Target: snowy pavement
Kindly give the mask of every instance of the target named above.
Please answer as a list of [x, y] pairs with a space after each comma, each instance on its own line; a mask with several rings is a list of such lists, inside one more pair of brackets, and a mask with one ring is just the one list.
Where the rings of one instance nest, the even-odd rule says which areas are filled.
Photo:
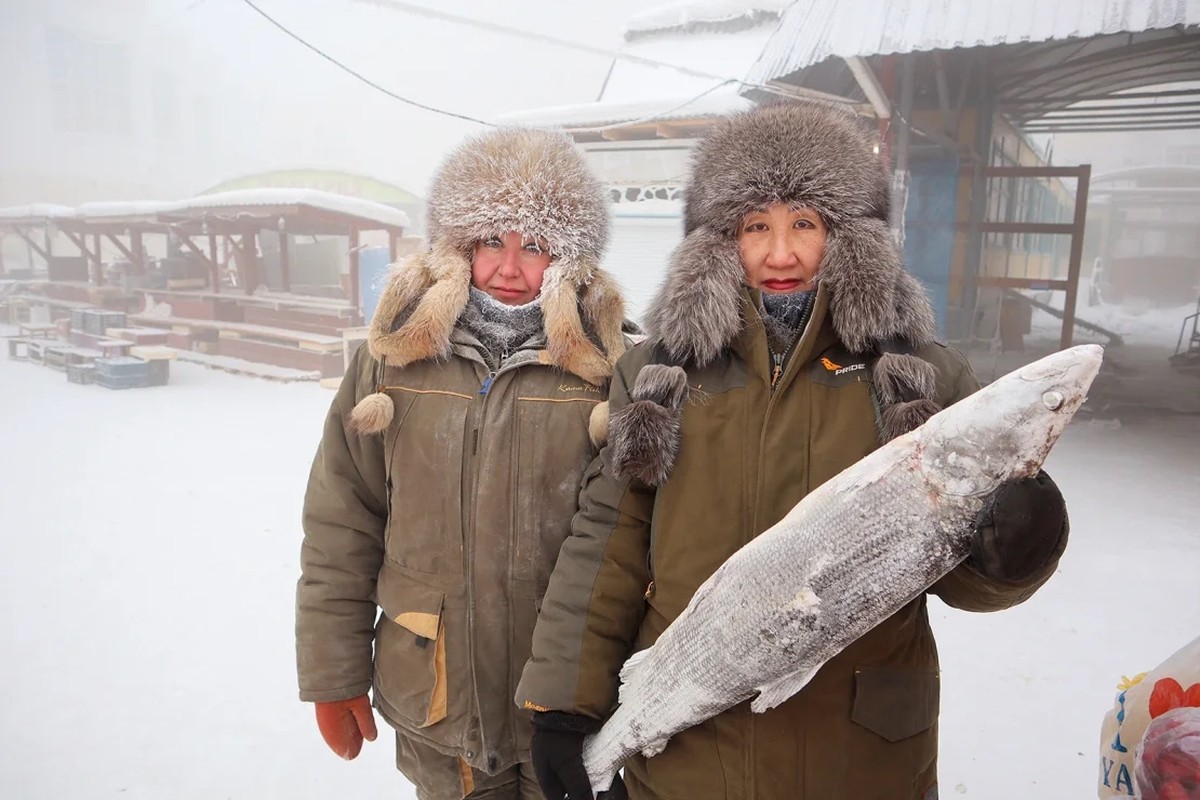
[[[296, 700], [292, 636], [294, 584], [298, 573], [300, 507], [306, 476], [331, 392], [312, 384], [278, 384], [175, 362], [167, 387], [119, 392], [69, 384], [61, 373], [0, 357], [0, 667], [0, 795], [16, 798], [290, 798], [370, 797], [411, 798], [413, 792], [394, 769], [392, 744], [386, 732], [353, 763], [329, 754], [316, 729], [311, 707]], [[1094, 797], [1100, 723], [1122, 676], [1148, 670], [1200, 631], [1200, 417], [1143, 415], [1130, 420], [1076, 420], [1046, 465], [1069, 499], [1074, 534], [1058, 575], [1026, 605], [995, 615], [973, 615], [930, 604], [943, 662], [941, 796], [1041, 800]]]

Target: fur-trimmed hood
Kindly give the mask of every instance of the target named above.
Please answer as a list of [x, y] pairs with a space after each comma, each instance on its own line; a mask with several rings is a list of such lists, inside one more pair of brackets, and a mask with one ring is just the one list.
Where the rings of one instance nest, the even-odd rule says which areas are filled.
[[[490, 131], [467, 140], [447, 157], [433, 179], [427, 198], [428, 252], [416, 254], [395, 265], [372, 320], [368, 337], [369, 350], [377, 360], [395, 366], [450, 355], [450, 334], [468, 302], [473, 248], [480, 240], [513, 232], [545, 241], [551, 258], [540, 293], [547, 346], [544, 361], [598, 385], [606, 382], [625, 347], [623, 335], [624, 305], [617, 283], [598, 266], [609, 234], [609, 211], [604, 189], [588, 168], [581, 152], [564, 133], [510, 127]], [[364, 428], [379, 428], [378, 418]]]
[[775, 202], [809, 206], [821, 215], [828, 228], [825, 254], [817, 278], [827, 286], [834, 327], [841, 341], [855, 353], [869, 353], [888, 343], [901, 342], [915, 349], [933, 340], [935, 315], [921, 286], [906, 269], [887, 224], [889, 209], [889, 179], [869, 134], [850, 111], [813, 103], [795, 103], [760, 108], [732, 116], [718, 124], [695, 149], [692, 178], [686, 191], [685, 239], [672, 255], [667, 279], [647, 314], [648, 335], [679, 361], [707, 365], [740, 334], [742, 327], [740, 296], [745, 276], [736, 239], [738, 225], [745, 214]]
[[[906, 269], [888, 226], [890, 180], [870, 134], [852, 113], [830, 105], [807, 102], [762, 107], [725, 118], [695, 149], [685, 205], [685, 239], [672, 254], [667, 277], [645, 316], [649, 342], [661, 348], [677, 373], [669, 380], [655, 373], [653, 384], [686, 382], [685, 369], [709, 365], [745, 332], [745, 275], [736, 235], [745, 214], [778, 202], [812, 208], [822, 216], [828, 232], [817, 279], [827, 297], [828, 318], [840, 342], [852, 352], [873, 360], [873, 383], [880, 406], [879, 433], [884, 442], [921, 424], [940, 408], [934, 399], [936, 375], [932, 365], [912, 354], [934, 341], [934, 314], [922, 286]], [[638, 375], [631, 394], [636, 401], [613, 416], [611, 441], [621, 454], [616, 467], [656, 485], [668, 477], [679, 441], [666, 424], [638, 404], [662, 403]], [[654, 442], [674, 442], [667, 448]]]

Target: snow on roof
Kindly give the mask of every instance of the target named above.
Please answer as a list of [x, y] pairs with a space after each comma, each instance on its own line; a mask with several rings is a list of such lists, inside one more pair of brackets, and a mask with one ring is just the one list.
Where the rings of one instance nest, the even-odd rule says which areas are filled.
[[698, 99], [694, 96], [666, 98], [628, 102], [598, 102], [543, 108], [505, 114], [498, 121], [547, 127], [578, 128], [624, 123], [631, 124], [644, 119], [673, 120], [722, 115], [749, 108], [753, 103], [737, 94], [737, 84], [728, 84]]
[[410, 219], [404, 211], [372, 201], [311, 189], [261, 188], [225, 192], [199, 196], [180, 201], [109, 201], [84, 203], [76, 208], [51, 204], [37, 204], [0, 209], [0, 221], [56, 219], [75, 219], [87, 221], [136, 217], [154, 218], [160, 215], [178, 215], [193, 211], [232, 209], [244, 210], [249, 207], [301, 206], [355, 217], [391, 227], [410, 227]]
[[175, 203], [148, 201], [101, 201], [85, 203], [75, 208], [71, 214], [73, 218], [88, 220], [99, 220], [110, 218], [154, 217], [161, 212], [176, 205]]
[[410, 227], [410, 220], [406, 212], [373, 201], [311, 189], [276, 188], [272, 187], [229, 191], [194, 197], [174, 205], [173, 211], [181, 211], [256, 206], [275, 206], [290, 205], [303, 206], [366, 219], [388, 226]]
[[751, 81], [763, 83], [834, 57], [851, 57], [1033, 42], [1160, 29], [1200, 24], [1200, 0], [1124, 0], [1115, 3], [1092, 0], [974, 0], [952, 3], [945, 0], [807, 0], [793, 4], [785, 11], [777, 29], [750, 73]]
[[777, 20], [785, 9], [791, 4], [791, 0], [755, 0], [751, 3], [744, 0], [685, 0], [647, 9], [630, 17], [625, 26], [625, 37], [629, 39], [665, 30], [682, 29], [700, 29], [737, 23], [752, 25], [768, 19]]
[[0, 208], [0, 221], [10, 221], [40, 219], [69, 216], [73, 213], [73, 209], [67, 206], [43, 203]]

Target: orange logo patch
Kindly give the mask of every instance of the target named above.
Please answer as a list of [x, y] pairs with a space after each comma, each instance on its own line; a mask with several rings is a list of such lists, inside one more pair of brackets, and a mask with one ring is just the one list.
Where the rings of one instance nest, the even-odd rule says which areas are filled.
[[843, 368], [841, 366], [833, 362], [826, 357], [822, 357], [820, 360], [822, 364], [827, 370], [833, 372]]

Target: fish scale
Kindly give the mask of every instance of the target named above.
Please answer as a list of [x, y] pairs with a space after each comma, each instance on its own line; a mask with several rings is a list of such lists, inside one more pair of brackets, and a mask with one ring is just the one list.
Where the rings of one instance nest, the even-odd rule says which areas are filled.
[[1093, 344], [1058, 352], [1011, 373], [934, 416], [918, 429], [888, 443], [814, 490], [777, 523], [737, 551], [700, 586], [686, 608], [651, 647], [631, 657], [622, 670], [619, 706], [600, 731], [585, 742], [584, 762], [595, 791], [604, 791], [627, 758], [639, 751], [649, 757], [662, 751], [670, 737], [748, 699], [759, 714], [780, 704], [799, 691], [825, 662], [918, 596], [967, 557], [981, 510], [1003, 481], [1034, 475], [1081, 403], [1100, 366], [1102, 349]]

